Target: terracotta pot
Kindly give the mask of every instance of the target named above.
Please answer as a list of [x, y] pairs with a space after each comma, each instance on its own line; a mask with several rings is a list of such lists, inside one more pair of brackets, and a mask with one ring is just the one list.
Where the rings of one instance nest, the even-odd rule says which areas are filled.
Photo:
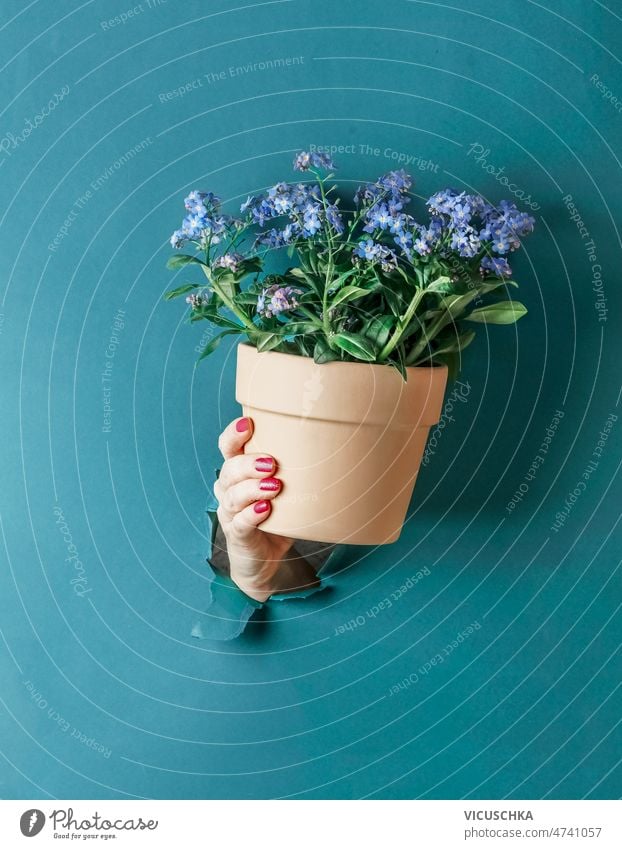
[[407, 382], [391, 366], [362, 363], [333, 362], [317, 365], [312, 358], [273, 352], [258, 353], [254, 347], [244, 342], [238, 346], [236, 396], [245, 414], [254, 420], [254, 433], [245, 450], [269, 454], [275, 457], [283, 489], [277, 497], [270, 516], [261, 525], [263, 530], [297, 539], [367, 545], [390, 543], [399, 537], [418, 472], [430, 426], [436, 424], [440, 418], [447, 378], [447, 366], [408, 368]]

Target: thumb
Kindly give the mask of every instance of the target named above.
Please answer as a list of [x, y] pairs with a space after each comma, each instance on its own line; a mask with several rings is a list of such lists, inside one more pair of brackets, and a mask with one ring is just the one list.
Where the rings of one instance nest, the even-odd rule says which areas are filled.
[[218, 446], [225, 460], [229, 459], [244, 452], [244, 446], [253, 434], [253, 426], [252, 419], [245, 417], [237, 419], [230, 423], [227, 427], [220, 435], [218, 441]]

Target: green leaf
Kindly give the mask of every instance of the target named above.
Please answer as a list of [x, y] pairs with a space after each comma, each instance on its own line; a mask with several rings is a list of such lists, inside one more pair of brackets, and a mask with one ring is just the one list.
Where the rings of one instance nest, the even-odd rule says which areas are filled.
[[352, 285], [348, 285], [340, 290], [330, 303], [329, 308], [334, 308], [342, 303], [362, 297], [369, 294], [368, 290]]
[[222, 340], [226, 336], [238, 332], [233, 330], [226, 330], [209, 340], [203, 349], [197, 361], [197, 363], [212, 353], [218, 346]]
[[521, 303], [517, 301], [503, 301], [491, 305], [473, 310], [465, 319], [471, 321], [493, 324], [513, 324], [527, 313], [527, 308]]
[[234, 272], [234, 276], [237, 282], [238, 281], [248, 274], [261, 271], [263, 266], [261, 258], [257, 256], [244, 259], [239, 263], [237, 270]]
[[401, 340], [405, 341], [411, 337], [415, 332], [424, 330], [424, 325], [419, 317], [414, 316], [402, 333], [401, 336]]
[[397, 356], [397, 360], [390, 360], [389, 365], [393, 366], [400, 374], [405, 382], [407, 381], [407, 373], [402, 352], [400, 350], [402, 346], [401, 345], [395, 348], [393, 353]]
[[402, 298], [389, 288], [385, 288], [382, 292], [384, 298], [389, 308], [394, 316], [398, 317], [402, 314], [403, 308]]
[[441, 300], [441, 304], [445, 317], [449, 320], [454, 319], [460, 315], [466, 308], [478, 295], [478, 291], [474, 289], [465, 294], [453, 297], [451, 296], [446, 297]]
[[169, 291], [165, 293], [164, 298], [166, 300], [170, 300], [174, 298], [184, 294], [194, 289], [201, 288], [196, 284], [186, 284], [174, 289]]
[[442, 341], [440, 347], [435, 350], [432, 355], [433, 356], [444, 353], [452, 353], [462, 351], [472, 342], [476, 335], [475, 331], [470, 330], [463, 333], [458, 336], [454, 335], [446, 341]]
[[300, 267], [292, 267], [285, 272], [283, 276], [283, 282], [299, 286], [302, 283], [304, 283], [313, 290], [313, 291], [319, 298], [320, 294], [320, 287], [316, 278], [312, 275], [305, 273]]
[[350, 333], [342, 332], [332, 336], [332, 342], [344, 351], [357, 359], [370, 362], [375, 360], [375, 354], [368, 340], [360, 336]]
[[258, 298], [257, 294], [245, 292], [235, 296], [235, 303], [238, 304], [251, 305], [256, 306]]
[[368, 340], [377, 353], [385, 346], [397, 320], [394, 315], [384, 315], [368, 319], [358, 332]]
[[172, 270], [180, 268], [190, 263], [195, 263], [204, 266], [207, 264], [197, 257], [183, 254], [179, 255], [174, 255], [169, 258], [166, 264], [167, 268]]
[[225, 295], [230, 299], [234, 299], [239, 293], [239, 285], [234, 274], [230, 270], [224, 269], [222, 274], [218, 275], [217, 282], [218, 286]]
[[254, 340], [258, 351], [263, 352], [272, 350], [282, 343], [282, 335], [278, 333], [258, 333], [254, 335]]
[[483, 293], [487, 291], [491, 291], [499, 285], [503, 285], [503, 281], [496, 281], [494, 285], [489, 289], [487, 288], [489, 284], [483, 282], [481, 278], [474, 278], [461, 276], [456, 280], [448, 280], [447, 276], [438, 279], [426, 289], [426, 293], [441, 295], [464, 295], [472, 292]]
[[[201, 312], [196, 318], [202, 318], [218, 326], [224, 327], [241, 332], [245, 331], [242, 325], [219, 314], [216, 310], [212, 308], [211, 304]], [[191, 321], [196, 319], [191, 318]]]
[[433, 362], [439, 362], [448, 366], [448, 381], [451, 382], [457, 378], [460, 372], [461, 360], [461, 356], [459, 352], [448, 352], [439, 356], [438, 360], [434, 358]]
[[451, 278], [447, 276], [440, 276], [429, 285], [426, 288], [426, 292], [434, 292], [449, 293], [453, 292], [455, 287], [452, 283]]
[[512, 280], [493, 280], [495, 281], [479, 282], [475, 284], [479, 292], [485, 294], [493, 291], [502, 286], [510, 285], [518, 288], [518, 284]]
[[299, 280], [306, 280], [307, 276], [303, 270], [299, 267], [292, 267], [287, 270], [286, 274]]
[[358, 272], [358, 268], [349, 268], [348, 270], [340, 274], [334, 279], [329, 283], [329, 288], [332, 289], [336, 288], [341, 285], [344, 281], [354, 273]]
[[339, 354], [330, 348], [326, 338], [323, 336], [319, 336], [314, 347], [313, 356], [314, 360], [317, 364], [321, 364], [339, 359]]
[[311, 322], [299, 321], [301, 322], [291, 322], [283, 324], [282, 329], [282, 336], [287, 337], [301, 335], [315, 332], [318, 329], [316, 325]]
[[260, 257], [254, 256], [239, 261], [236, 271], [224, 266], [219, 266], [212, 264], [210, 268], [211, 274], [214, 280], [219, 281], [225, 276], [230, 275], [237, 283], [250, 273], [259, 273], [262, 269], [262, 262]]

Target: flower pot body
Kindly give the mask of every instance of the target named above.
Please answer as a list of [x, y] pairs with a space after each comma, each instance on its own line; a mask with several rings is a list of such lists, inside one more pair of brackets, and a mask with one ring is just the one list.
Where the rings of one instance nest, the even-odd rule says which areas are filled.
[[312, 358], [273, 352], [261, 352], [244, 342], [237, 348], [236, 398], [242, 406], [244, 415], [253, 418], [254, 433], [244, 449], [249, 453], [270, 454], [278, 463], [277, 475], [283, 485], [269, 516], [261, 525], [262, 530], [298, 539], [347, 544], [372, 545], [391, 543], [399, 537], [418, 472], [430, 427], [439, 421], [447, 380], [447, 366], [408, 367], [406, 382], [393, 366], [335, 361], [317, 365]]

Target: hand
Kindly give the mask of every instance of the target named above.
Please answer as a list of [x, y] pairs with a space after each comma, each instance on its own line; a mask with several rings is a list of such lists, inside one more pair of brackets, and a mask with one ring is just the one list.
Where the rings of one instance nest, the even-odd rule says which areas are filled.
[[214, 493], [219, 503], [217, 515], [227, 541], [231, 577], [241, 590], [254, 599], [264, 602], [273, 592], [284, 591], [283, 581], [285, 570], [281, 568], [285, 557], [294, 544], [292, 539], [262, 531], [259, 526], [271, 514], [272, 502], [281, 490], [281, 482], [273, 476], [277, 469], [276, 461], [270, 456], [244, 453], [244, 446], [252, 434], [253, 422], [248, 418], [241, 418], [233, 421], [220, 435], [218, 444], [225, 461], [214, 487]]

